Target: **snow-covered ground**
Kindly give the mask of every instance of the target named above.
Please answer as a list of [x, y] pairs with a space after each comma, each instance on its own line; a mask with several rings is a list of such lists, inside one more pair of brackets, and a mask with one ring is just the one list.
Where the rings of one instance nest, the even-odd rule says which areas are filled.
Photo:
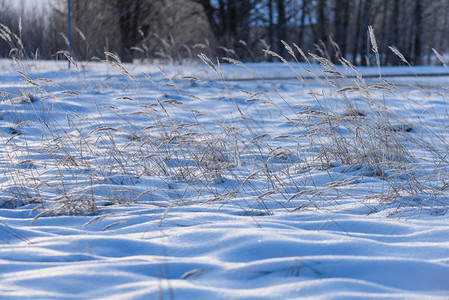
[[[372, 78], [357, 82], [357, 74], [349, 68], [293, 64], [296, 73], [284, 64], [215, 65], [163, 66], [136, 64], [116, 67], [102, 63], [83, 63], [68, 72], [66, 62], [14, 62], [3, 59], [0, 63], [0, 156], [0, 299], [303, 299], [351, 299], [375, 298], [400, 299], [449, 298], [449, 214], [448, 77], [419, 77], [420, 74], [447, 74], [445, 67], [383, 68], [382, 75], [409, 74], [407, 78], [385, 77], [388, 81]], [[378, 68], [358, 68], [359, 75], [378, 75]], [[311, 79], [317, 73], [321, 79]]]

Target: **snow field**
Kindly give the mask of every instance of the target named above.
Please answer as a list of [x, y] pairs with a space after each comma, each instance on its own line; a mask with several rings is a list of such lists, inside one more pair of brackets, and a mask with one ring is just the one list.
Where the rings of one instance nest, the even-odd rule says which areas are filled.
[[[421, 88], [419, 78], [359, 81], [345, 76], [354, 71], [336, 68], [341, 74], [330, 76], [326, 66], [293, 65], [299, 75], [308, 75], [306, 68], [327, 79], [244, 81], [242, 77], [272, 77], [289, 78], [295, 75], [285, 64], [251, 64], [246, 67], [231, 65], [214, 66], [217, 72], [205, 65], [156, 67], [142, 64], [115, 67], [94, 63], [80, 65], [80, 71], [64, 71], [61, 63], [23, 62], [18, 66], [2, 60], [0, 119], [1, 134], [0, 225], [1, 297], [8, 299], [96, 298], [101, 299], [215, 299], [372, 298], [445, 298], [449, 293], [449, 264], [447, 178], [447, 93], [444, 78], [426, 79]], [[445, 73], [445, 69], [427, 67], [411, 73]], [[378, 68], [358, 70], [361, 75], [375, 74]], [[411, 70], [397, 68], [384, 71], [390, 75]]]

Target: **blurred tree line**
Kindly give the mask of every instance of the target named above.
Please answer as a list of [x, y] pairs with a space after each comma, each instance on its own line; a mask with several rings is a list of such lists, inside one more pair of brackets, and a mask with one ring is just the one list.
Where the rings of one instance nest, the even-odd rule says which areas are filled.
[[[116, 53], [124, 61], [135, 59], [163, 59], [175, 62], [195, 57], [199, 52], [212, 56], [226, 56], [248, 61], [264, 61], [273, 59], [261, 50], [268, 49], [288, 58], [287, 52], [282, 41], [296, 44], [306, 53], [313, 53], [324, 56], [337, 63], [341, 56], [356, 64], [366, 65], [375, 63], [369, 40], [368, 26], [373, 25], [379, 50], [380, 61], [384, 65], [398, 65], [402, 62], [388, 47], [395, 46], [411, 64], [427, 64], [433, 61], [433, 47], [443, 54], [449, 51], [449, 42], [447, 35], [449, 24], [449, 0], [72, 0], [72, 42], [73, 56], [79, 60], [102, 59], [105, 51]], [[59, 3], [51, 10], [41, 15], [25, 13], [10, 6], [8, 0], [0, 0], [0, 23], [5, 25], [21, 40], [21, 44], [13, 38], [8, 41], [6, 28], [0, 25], [0, 56], [9, 57], [21, 52], [24, 57], [55, 58], [58, 50], [66, 49], [67, 13], [66, 0], [53, 0]]]

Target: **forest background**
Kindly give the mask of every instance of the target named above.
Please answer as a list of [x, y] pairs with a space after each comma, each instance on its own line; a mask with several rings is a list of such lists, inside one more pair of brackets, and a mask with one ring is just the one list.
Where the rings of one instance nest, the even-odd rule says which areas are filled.
[[[246, 61], [268, 61], [273, 58], [262, 50], [267, 49], [286, 57], [283, 42], [296, 44], [306, 53], [314, 53], [325, 57], [338, 64], [341, 56], [358, 65], [373, 65], [376, 59], [370, 48], [368, 26], [373, 26], [379, 49], [379, 57], [381, 65], [397, 65], [403, 63], [388, 46], [395, 46], [412, 65], [435, 63], [434, 51], [444, 54], [449, 50], [447, 31], [449, 24], [449, 0], [225, 0], [71, 0], [72, 54], [76, 60], [98, 60], [104, 58], [104, 51], [115, 53], [125, 62], [130, 62], [134, 59], [153, 59], [166, 60], [171, 63], [179, 63], [203, 53], [209, 56], [225, 56]], [[11, 57], [46, 59], [62, 58], [61, 50], [67, 49], [67, 0], [53, 0], [51, 8], [34, 14], [23, 7], [14, 7], [9, 0], [0, 1], [0, 35], [0, 57], [6, 58]], [[8, 30], [14, 33], [18, 39], [11, 39]]]

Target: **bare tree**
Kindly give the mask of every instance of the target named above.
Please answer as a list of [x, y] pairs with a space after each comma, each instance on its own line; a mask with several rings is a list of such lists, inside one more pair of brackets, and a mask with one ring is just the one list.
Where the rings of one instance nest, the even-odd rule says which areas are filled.
[[239, 41], [248, 41], [251, 24], [250, 23], [254, 6], [254, 2], [250, 0], [220, 0], [216, 1], [210, 0], [195, 0], [202, 5], [206, 13], [215, 37], [219, 45], [226, 48], [222, 54], [229, 55], [229, 50], [235, 53], [243, 53], [247, 51], [246, 47]]
[[[108, 51], [117, 53], [123, 61], [130, 61], [135, 58], [161, 58], [175, 60], [194, 56], [198, 51], [220, 56], [234, 56], [244, 60], [266, 59], [261, 50], [267, 47], [290, 59], [281, 41], [298, 44], [307, 53], [316, 51], [338, 63], [340, 56], [350, 57], [354, 63], [370, 64], [370, 49], [367, 31], [369, 24], [375, 29], [382, 64], [397, 64], [402, 63], [387, 46], [396, 46], [410, 63], [421, 64], [425, 56], [429, 62], [433, 47], [442, 52], [449, 51], [449, 40], [446, 33], [449, 27], [449, 6], [445, 0], [224, 0], [72, 0], [73, 55], [79, 59], [101, 58]], [[67, 10], [63, 4], [47, 14], [46, 22], [42, 22], [37, 15], [28, 14], [26, 18], [20, 18], [25, 12], [13, 9], [9, 0], [0, 0], [0, 22], [10, 29], [9, 34], [16, 35], [23, 43], [20, 49], [17, 40], [0, 40], [0, 55], [6, 57], [19, 54], [25, 57], [51, 58], [58, 50], [66, 49], [65, 40]]]

